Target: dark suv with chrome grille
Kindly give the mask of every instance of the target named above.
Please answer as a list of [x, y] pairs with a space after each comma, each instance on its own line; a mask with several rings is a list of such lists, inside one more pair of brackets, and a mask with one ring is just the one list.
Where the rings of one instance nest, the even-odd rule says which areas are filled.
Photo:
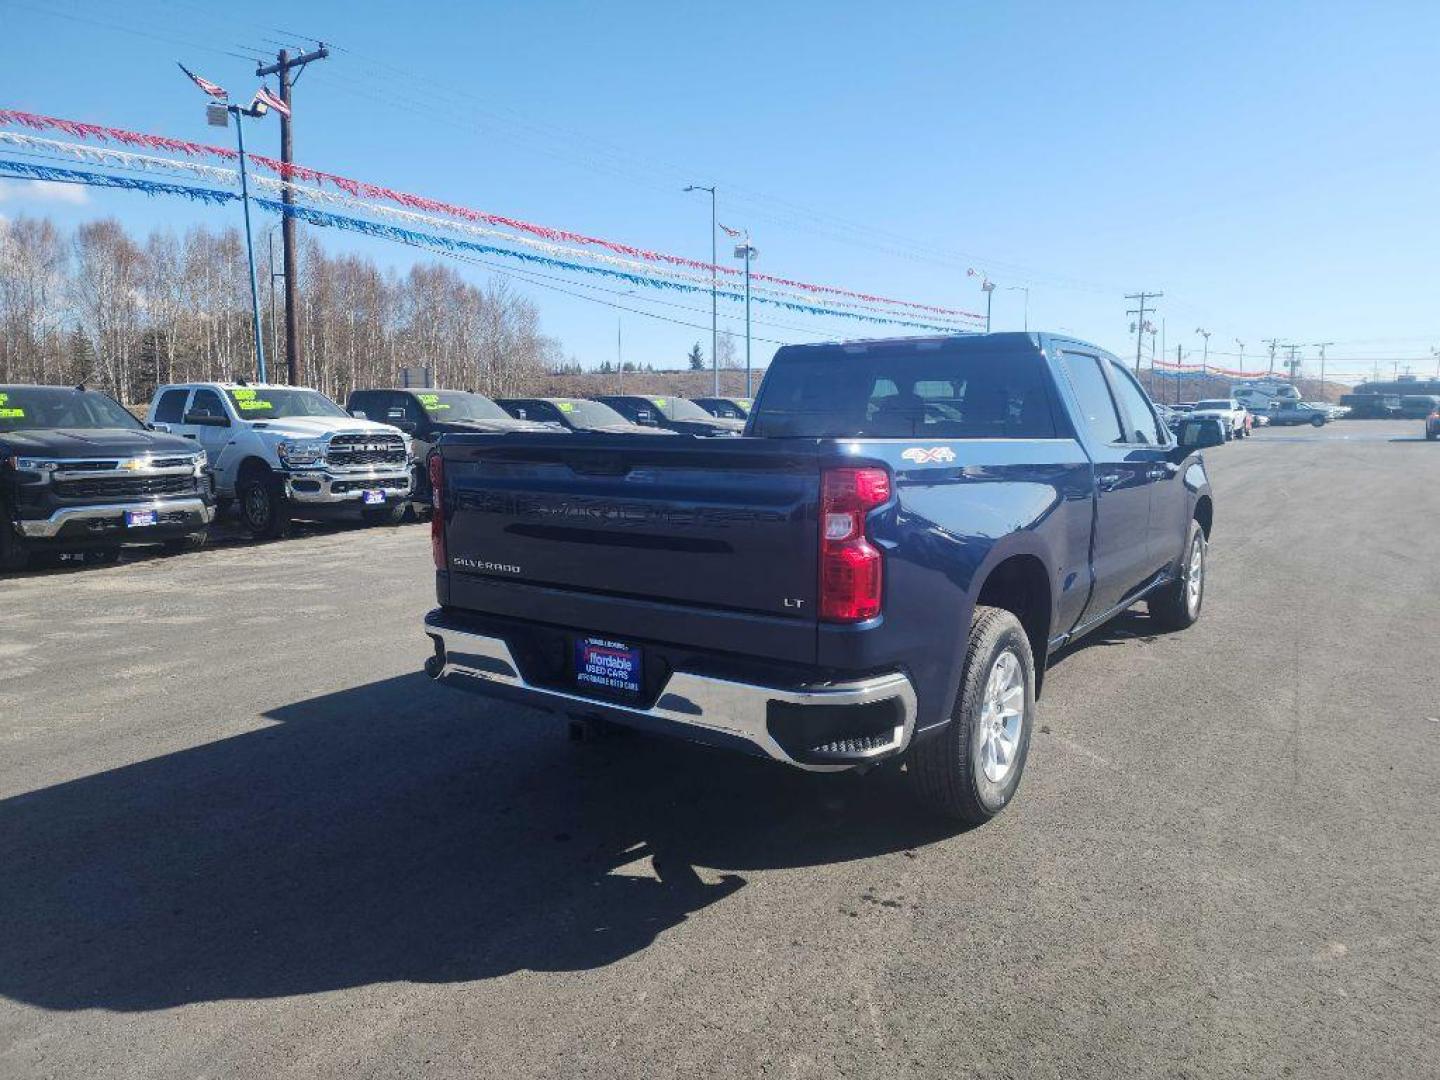
[[173, 548], [201, 545], [214, 511], [205, 450], [183, 438], [148, 430], [114, 399], [96, 391], [45, 386], [0, 385], [0, 570], [19, 570], [38, 552], [89, 552], [103, 559], [115, 556], [122, 545], [161, 543]]

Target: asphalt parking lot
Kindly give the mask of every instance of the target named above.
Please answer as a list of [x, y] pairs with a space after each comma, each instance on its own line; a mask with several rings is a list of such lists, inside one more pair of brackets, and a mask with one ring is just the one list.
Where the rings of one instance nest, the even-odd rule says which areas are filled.
[[1435, 1077], [1440, 1048], [1440, 451], [1419, 438], [1420, 424], [1347, 423], [1273, 431], [1209, 452], [1218, 509], [1205, 614], [1192, 632], [1156, 637], [1138, 612], [1053, 663], [1019, 800], [990, 826], [959, 834], [936, 827], [909, 804], [900, 775], [814, 776], [669, 742], [627, 737], [573, 745], [561, 719], [440, 691], [418, 674], [428, 648], [418, 621], [434, 598], [426, 528], [307, 530], [295, 540], [27, 575], [0, 584], [0, 1077], [745, 1076]]

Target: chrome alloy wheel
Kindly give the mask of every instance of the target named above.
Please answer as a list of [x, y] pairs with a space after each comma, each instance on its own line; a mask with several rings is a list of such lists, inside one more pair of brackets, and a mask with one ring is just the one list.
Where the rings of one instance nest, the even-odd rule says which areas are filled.
[[1185, 571], [1185, 595], [1188, 614], [1193, 618], [1198, 612], [1203, 594], [1205, 559], [1205, 540], [1203, 534], [1196, 536]]
[[976, 752], [978, 763], [987, 780], [995, 784], [1003, 783], [1013, 769], [1018, 753], [1023, 727], [1026, 690], [1023, 669], [1016, 655], [1007, 649], [996, 657], [988, 677], [979, 720], [979, 733]]

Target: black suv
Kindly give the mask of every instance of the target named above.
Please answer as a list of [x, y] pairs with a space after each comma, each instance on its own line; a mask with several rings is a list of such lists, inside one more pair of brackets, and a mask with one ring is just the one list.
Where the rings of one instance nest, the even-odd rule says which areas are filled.
[[114, 558], [122, 545], [159, 543], [178, 549], [203, 544], [214, 505], [205, 451], [191, 440], [150, 430], [110, 396], [82, 388], [0, 384], [0, 571], [22, 570], [33, 552], [91, 552], [103, 559]]
[[689, 399], [711, 415], [721, 418], [743, 421], [747, 420], [753, 404], [753, 398], [698, 397]]
[[392, 425], [409, 436], [413, 484], [410, 498], [415, 507], [422, 508], [430, 504], [429, 481], [425, 466], [426, 457], [438, 438], [445, 433], [488, 433], [519, 431], [537, 432], [562, 430], [555, 426], [515, 419], [491, 399], [478, 393], [426, 388], [387, 388], [352, 391], [347, 400], [346, 409], [353, 416]]
[[630, 421], [644, 426], [664, 428], [678, 433], [705, 436], [739, 436], [744, 428], [744, 423], [713, 416], [688, 399], [664, 395], [617, 395], [613, 396], [598, 396], [593, 399], [608, 405]]
[[551, 398], [504, 398], [498, 402], [511, 416], [520, 419], [558, 424], [570, 431], [652, 435], [667, 434], [664, 429], [636, 424], [602, 402], [588, 399], [555, 397]]

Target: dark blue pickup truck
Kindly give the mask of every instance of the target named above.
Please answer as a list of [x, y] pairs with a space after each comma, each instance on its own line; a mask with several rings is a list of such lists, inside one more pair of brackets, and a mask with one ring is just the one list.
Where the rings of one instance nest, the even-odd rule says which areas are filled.
[[754, 753], [809, 770], [838, 770], [902, 757], [922, 799], [945, 815], [972, 823], [987, 820], [1011, 800], [1023, 771], [1047, 656], [1143, 599], [1159, 628], [1184, 629], [1200, 616], [1214, 504], [1197, 443], [1207, 437], [1199, 423], [1172, 436], [1125, 365], [1094, 345], [1046, 334], [996, 334], [783, 347], [766, 374], [742, 439], [511, 434], [445, 436], [428, 462], [437, 503], [431, 531], [439, 605], [424, 620], [434, 647], [428, 673], [449, 685]]

